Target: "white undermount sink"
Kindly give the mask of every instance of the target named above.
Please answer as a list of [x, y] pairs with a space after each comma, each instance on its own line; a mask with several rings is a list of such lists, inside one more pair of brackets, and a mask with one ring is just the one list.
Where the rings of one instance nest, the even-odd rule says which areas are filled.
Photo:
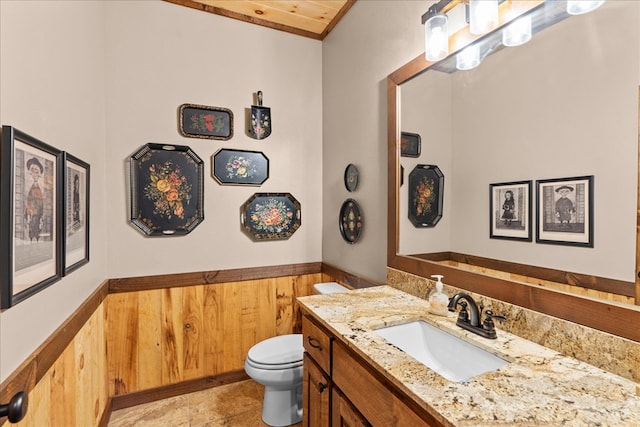
[[424, 321], [414, 321], [407, 323], [378, 329], [374, 331], [389, 342], [450, 381], [457, 382], [465, 382], [478, 375], [496, 370], [505, 365], [507, 361], [462, 339], [435, 327]]

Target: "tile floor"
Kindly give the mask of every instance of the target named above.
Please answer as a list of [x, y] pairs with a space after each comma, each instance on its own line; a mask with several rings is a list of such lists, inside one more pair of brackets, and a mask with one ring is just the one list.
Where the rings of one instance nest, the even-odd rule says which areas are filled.
[[[261, 420], [261, 412], [264, 387], [252, 380], [247, 380], [205, 390], [119, 410], [112, 412], [108, 427], [168, 427], [262, 427], [267, 425]], [[301, 422], [294, 426], [302, 426]]]

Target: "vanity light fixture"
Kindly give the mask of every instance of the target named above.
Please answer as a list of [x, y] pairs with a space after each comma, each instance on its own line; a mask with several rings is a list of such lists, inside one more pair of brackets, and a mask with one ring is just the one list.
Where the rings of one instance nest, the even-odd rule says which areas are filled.
[[[425, 59], [430, 62], [438, 62], [448, 57], [450, 50], [456, 51], [455, 70], [469, 70], [479, 65], [482, 59], [503, 46], [518, 46], [529, 41], [533, 34], [554, 23], [571, 15], [588, 13], [600, 7], [606, 0], [579, 1], [575, 0], [439, 0], [431, 5], [422, 16], [422, 23], [425, 27]], [[441, 69], [453, 70], [454, 65], [447, 60], [448, 64], [442, 64]], [[458, 11], [466, 15], [466, 21], [458, 15]], [[464, 6], [464, 10], [455, 7], [459, 5]]]
[[606, 2], [603, 0], [587, 1], [583, 0], [568, 0], [566, 8], [567, 13], [571, 15], [578, 15], [588, 13], [596, 9]]

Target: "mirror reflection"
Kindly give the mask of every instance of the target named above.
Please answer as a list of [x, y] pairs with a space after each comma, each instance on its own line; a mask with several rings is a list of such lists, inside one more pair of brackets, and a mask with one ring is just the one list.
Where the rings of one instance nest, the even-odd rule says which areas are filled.
[[[502, 49], [485, 58], [476, 69], [451, 73], [430, 69], [400, 86], [400, 130], [421, 135], [420, 157], [400, 157], [404, 171], [404, 181], [399, 194], [399, 254], [410, 255], [452, 252], [630, 282], [635, 282], [638, 139], [638, 81], [640, 74], [640, 8], [638, 2], [609, 1], [593, 13], [571, 17], [537, 34], [525, 45]], [[577, 177], [594, 175], [594, 247], [588, 248], [535, 242], [536, 216], [536, 180]], [[533, 181], [532, 216], [533, 242], [490, 238], [490, 184], [527, 180]], [[435, 227], [416, 228], [409, 219], [409, 193], [407, 178], [416, 165], [437, 165], [445, 176], [443, 215]], [[628, 297], [618, 301], [633, 302]]]

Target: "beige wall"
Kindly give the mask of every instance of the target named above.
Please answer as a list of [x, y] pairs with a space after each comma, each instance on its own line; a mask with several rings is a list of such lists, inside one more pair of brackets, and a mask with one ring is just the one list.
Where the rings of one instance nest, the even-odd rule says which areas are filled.
[[[321, 42], [163, 2], [136, 1], [132, 2], [110, 2], [106, 9], [107, 47], [106, 51], [107, 133], [106, 137], [108, 170], [105, 195], [109, 213], [106, 224], [109, 235], [107, 268], [109, 277], [117, 277], [320, 261], [322, 212], [319, 194], [322, 189], [320, 156], [322, 152]], [[170, 238], [150, 238], [133, 229], [126, 220], [129, 208], [127, 170], [129, 156], [147, 141], [188, 145], [205, 161], [205, 221], [187, 236]], [[254, 242], [241, 231], [239, 212], [241, 206], [254, 192], [290, 192], [302, 205], [302, 227], [287, 241]], [[270, 177], [261, 187], [221, 186], [211, 177], [211, 156], [222, 147], [263, 151], [270, 160]], [[234, 136], [229, 142], [181, 137], [177, 130], [177, 109], [183, 102], [230, 108], [234, 113]], [[271, 108], [273, 120], [273, 135], [262, 141], [256, 141], [245, 135], [245, 109], [250, 107], [256, 90], [263, 90], [265, 105]]]
[[[424, 51], [424, 37], [420, 17], [426, 11], [427, 3], [423, 1], [393, 1], [359, 0], [323, 42], [323, 181], [323, 261], [338, 266], [347, 271], [381, 282], [385, 281], [386, 251], [387, 186], [386, 76]], [[338, 226], [338, 218], [341, 205], [348, 198], [353, 198], [361, 205], [365, 223], [360, 241], [352, 246], [341, 238]], [[355, 192], [348, 192], [343, 183], [344, 170], [349, 163], [354, 163], [360, 170], [360, 184]]]
[[0, 122], [17, 128], [60, 149], [64, 150], [91, 164], [91, 182], [90, 263], [39, 293], [0, 314], [0, 379], [4, 379], [19, 364], [71, 314], [75, 309], [106, 277], [107, 235], [105, 225], [108, 206], [103, 196], [105, 191], [105, 131], [104, 50], [105, 46], [104, 17], [105, 8], [102, 2], [0, 1]]
[[[16, 127], [91, 163], [91, 262], [55, 284], [0, 315], [0, 381], [10, 374], [106, 278], [311, 262], [321, 261], [321, 161], [322, 143], [321, 42], [158, 1], [32, 1], [26, 2], [0, 1], [1, 29], [0, 122]], [[186, 237], [148, 238], [128, 224], [129, 206], [128, 157], [148, 141], [188, 145], [205, 161], [205, 221]], [[291, 192], [302, 205], [302, 227], [287, 241], [253, 242], [240, 230], [240, 206], [255, 192]], [[222, 147], [263, 151], [270, 160], [270, 178], [260, 187], [220, 186], [211, 176], [211, 156]], [[203, 140], [181, 137], [177, 127], [177, 109], [183, 102], [230, 108], [234, 114], [234, 137], [228, 141]], [[265, 141], [256, 141], [245, 135], [245, 111], [253, 102], [253, 92], [262, 90], [273, 115], [273, 134]]]

